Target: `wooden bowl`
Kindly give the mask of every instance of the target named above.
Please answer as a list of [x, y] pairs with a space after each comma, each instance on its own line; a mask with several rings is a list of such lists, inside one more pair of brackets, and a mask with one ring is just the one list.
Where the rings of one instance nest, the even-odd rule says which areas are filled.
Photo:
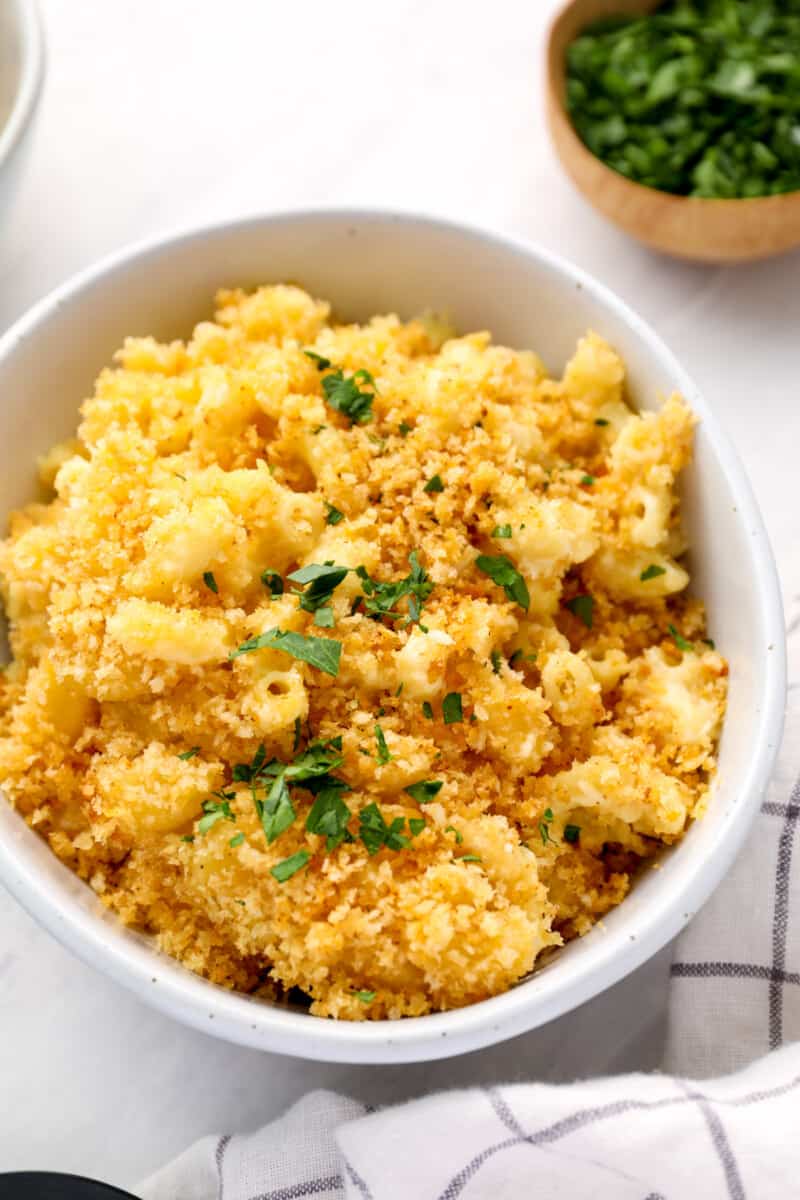
[[800, 191], [755, 199], [707, 199], [673, 195], [631, 181], [604, 164], [580, 141], [566, 110], [565, 51], [574, 38], [592, 21], [614, 14], [638, 14], [656, 9], [659, 0], [569, 0], [553, 21], [547, 42], [546, 96], [549, 127], [558, 156], [573, 182], [599, 212], [639, 241], [675, 257], [710, 263], [732, 263], [766, 258], [800, 245]]

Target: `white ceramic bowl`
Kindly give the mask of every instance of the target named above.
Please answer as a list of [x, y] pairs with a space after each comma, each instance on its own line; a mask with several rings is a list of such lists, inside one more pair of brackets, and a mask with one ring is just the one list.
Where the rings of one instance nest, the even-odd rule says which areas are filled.
[[210, 309], [217, 286], [291, 280], [334, 302], [338, 315], [353, 319], [388, 310], [407, 317], [429, 307], [450, 312], [461, 331], [488, 328], [499, 341], [539, 350], [551, 369], [559, 371], [588, 326], [600, 331], [625, 356], [633, 399], [637, 407], [652, 408], [664, 393], [679, 389], [700, 416], [695, 459], [684, 488], [694, 587], [708, 602], [711, 632], [731, 666], [729, 707], [721, 745], [719, 773], [708, 812], [656, 869], [647, 871], [624, 903], [587, 936], [568, 945], [548, 965], [508, 993], [457, 1011], [392, 1022], [336, 1023], [224, 991], [194, 976], [106, 913], [89, 890], [64, 868], [5, 802], [0, 801], [0, 878], [21, 903], [66, 946], [164, 1012], [192, 1026], [242, 1044], [315, 1059], [351, 1062], [396, 1062], [438, 1058], [485, 1046], [542, 1024], [577, 1006], [634, 969], [676, 934], [714, 889], [744, 841], [769, 776], [782, 728], [785, 669], [783, 621], [775, 569], [759, 512], [735, 455], [694, 385], [655, 334], [613, 294], [578, 270], [541, 250], [491, 234], [418, 217], [367, 212], [313, 212], [248, 219], [138, 246], [92, 267], [40, 303], [0, 341], [0, 513], [5, 514], [32, 494], [35, 456], [74, 431], [78, 404], [125, 334], [183, 335]]
[[43, 70], [43, 44], [37, 9], [34, 0], [0, 0], [0, 169], [23, 131], [34, 106]]

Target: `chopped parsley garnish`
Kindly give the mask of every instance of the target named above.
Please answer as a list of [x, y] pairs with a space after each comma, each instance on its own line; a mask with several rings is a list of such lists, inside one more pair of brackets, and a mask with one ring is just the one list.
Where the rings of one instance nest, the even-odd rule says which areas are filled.
[[445, 832], [452, 832], [454, 835], [456, 844], [459, 845], [463, 843], [463, 836], [460, 831], [453, 826], [449, 825], [445, 827]]
[[437, 473], [432, 476], [424, 486], [423, 490], [427, 493], [440, 493], [444, 491], [444, 485], [439, 474]]
[[277, 881], [281, 883], [286, 881], [307, 865], [311, 856], [307, 850], [302, 849], [289, 857], [283, 860], [271, 868], [270, 872]]
[[423, 780], [402, 789], [417, 802], [422, 805], [430, 803], [440, 791], [443, 786], [443, 781], [427, 780]]
[[590, 486], [595, 483], [595, 477], [590, 474], [584, 474], [580, 481], [582, 485]]
[[302, 723], [301, 719], [299, 716], [295, 718], [294, 723], [293, 753], [296, 753], [299, 747], [301, 739]]
[[408, 821], [410, 833], [412, 837], [418, 836], [426, 826], [426, 820], [421, 817], [410, 817]]
[[433, 709], [429, 701], [422, 701], [422, 710], [423, 714], [426, 718], [431, 720], [434, 719]]
[[[267, 761], [264, 745], [260, 745], [251, 763], [237, 763], [233, 769], [233, 781], [247, 783], [250, 788], [254, 806], [268, 842], [271, 843], [294, 822], [296, 815], [289, 790], [289, 783], [299, 784], [316, 793], [327, 789], [348, 790], [346, 784], [330, 776], [329, 772], [342, 765], [341, 738], [337, 737], [329, 740], [312, 742], [303, 753], [287, 764], [275, 759]], [[266, 794], [259, 796], [261, 789]]]
[[800, 190], [800, 158], [796, 136], [800, 104], [796, 83], [800, 69], [798, 10], [795, 0], [669, 0], [652, 11], [634, 10], [587, 24], [566, 50], [566, 104], [577, 133], [592, 153], [629, 180], [663, 192], [717, 199], [752, 198]]
[[595, 426], [604, 427], [609, 425], [609, 420], [602, 418], [597, 418], [594, 422]]
[[468, 862], [475, 862], [479, 863], [482, 862], [482, 857], [472, 854], [464, 854], [466, 855], [457, 856], [454, 861]]
[[394, 693], [395, 697], [399, 697], [403, 690], [404, 684], [405, 683], [401, 682]]
[[229, 844], [230, 848], [236, 848], [242, 844], [245, 840], [245, 836], [243, 832], [239, 832], [230, 839]]
[[462, 698], [461, 693], [455, 692], [451, 692], [446, 695], [442, 703], [442, 711], [445, 724], [452, 724], [462, 722], [463, 718]]
[[218, 791], [211, 794], [215, 799], [210, 798], [202, 802], [202, 810], [205, 815], [199, 820], [197, 832], [202, 835], [206, 833], [222, 819], [235, 822], [236, 818], [230, 807], [230, 801], [235, 798], [235, 792]]
[[310, 564], [290, 574], [288, 580], [304, 589], [299, 595], [299, 608], [316, 614], [315, 622], [319, 627], [328, 628], [333, 627], [334, 621], [333, 612], [329, 602], [336, 587], [342, 582], [349, 572], [349, 567], [338, 565], [331, 561], [321, 564]]
[[344, 519], [344, 515], [338, 508], [326, 501], [325, 502], [327, 510], [326, 519], [326, 524], [330, 526], [334, 526], [339, 523]]
[[332, 781], [340, 784], [340, 786], [328, 786], [319, 792], [306, 819], [306, 830], [311, 833], [326, 837], [326, 850], [331, 851], [345, 841], [354, 841], [347, 827], [352, 813], [342, 798], [342, 794], [347, 785], [341, 786], [341, 781]]
[[502, 587], [508, 599], [516, 603], [527, 612], [530, 604], [530, 596], [525, 580], [508, 557], [504, 555], [493, 556], [481, 555], [476, 558], [476, 566], [496, 584]]
[[273, 598], [282, 595], [284, 591], [284, 583], [281, 574], [273, 569], [267, 568], [261, 574], [261, 581], [264, 586], [268, 587], [271, 593]]
[[551, 807], [544, 810], [543, 818], [539, 823], [539, 831], [543, 845], [550, 843], [555, 843], [555, 839], [550, 836], [550, 825], [554, 818]]
[[179, 753], [177, 757], [181, 760], [187, 761], [196, 756], [200, 753], [200, 746], [192, 746], [189, 750]]
[[[323, 378], [322, 385], [327, 403], [335, 410], [341, 413], [349, 419], [352, 424], [365, 424], [373, 419], [372, 405], [377, 389], [373, 377], [369, 371], [363, 369], [356, 371], [351, 377], [345, 377], [341, 369], [332, 372]], [[362, 382], [370, 387], [373, 391], [362, 391], [359, 386]]]
[[512, 537], [512, 528], [510, 524], [496, 525], [491, 534], [491, 537], [497, 539], [508, 539]]
[[702, 642], [708, 646], [712, 651], [716, 649], [714, 639], [706, 638], [702, 638]]
[[377, 759], [380, 764], [384, 764], [388, 763], [392, 760], [392, 756], [388, 748], [385, 737], [380, 725], [376, 723], [374, 730], [377, 746]]
[[517, 648], [512, 654], [509, 659], [509, 666], [514, 670], [519, 660], [523, 658], [523, 652], [521, 648]]
[[575, 845], [579, 840], [581, 830], [580, 826], [573, 824], [566, 824], [563, 831], [564, 840], [569, 844]]
[[695, 650], [693, 644], [685, 639], [678, 631], [674, 624], [670, 623], [668, 626], [668, 630], [676, 647], [684, 652]]
[[218, 594], [219, 589], [214, 575], [210, 570], [203, 573], [203, 581], [206, 587], [215, 594]]
[[276, 627], [246, 641], [229, 654], [229, 658], [234, 659], [242, 654], [247, 653], [263, 648], [270, 648], [280, 650], [334, 677], [338, 675], [342, 644], [336, 640], [303, 635], [290, 631], [283, 631]]
[[253, 791], [256, 810], [269, 845], [282, 833], [292, 825], [297, 816], [291, 800], [289, 789], [286, 782], [286, 771], [280, 771], [275, 777], [263, 800], [259, 799]]
[[405, 421], [401, 421], [398, 427], [398, 431], [401, 436], [406, 437], [412, 430], [412, 426]]
[[496, 675], [500, 673], [502, 661], [502, 657], [500, 653], [497, 649], [491, 650], [490, 657], [493, 671]]
[[313, 361], [320, 372], [331, 367], [332, 363], [328, 358], [312, 350], [304, 349], [303, 352], [307, 357]]
[[418, 560], [416, 550], [409, 554], [410, 572], [403, 580], [384, 582], [373, 579], [363, 565], [356, 568], [356, 573], [362, 581], [363, 596], [362, 601], [365, 615], [376, 620], [386, 618], [393, 621], [399, 619], [403, 614], [395, 608], [403, 598], [407, 598], [407, 625], [419, 621], [422, 609], [434, 586]]
[[662, 575], [666, 574], [666, 569], [658, 564], [652, 563], [640, 573], [640, 581], [647, 581]]
[[195, 839], [194, 835], [183, 835], [180, 840], [186, 843], [193, 843]]
[[376, 992], [368, 990], [359, 990], [354, 992], [355, 997], [363, 1004], [370, 1004], [376, 999]]
[[398, 817], [392, 820], [391, 825], [387, 823], [377, 804], [372, 803], [359, 812], [359, 835], [369, 854], [374, 856], [383, 846], [396, 851], [409, 847], [409, 838], [402, 833], [405, 822], [405, 817]]
[[566, 606], [588, 629], [592, 629], [593, 623], [594, 598], [588, 594], [580, 594], [566, 602]]

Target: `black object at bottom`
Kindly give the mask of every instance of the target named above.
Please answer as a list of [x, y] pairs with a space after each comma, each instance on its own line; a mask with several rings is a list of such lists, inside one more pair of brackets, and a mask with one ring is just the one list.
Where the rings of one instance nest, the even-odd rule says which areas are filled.
[[43, 1172], [20, 1172], [8, 1174], [0, 1174], [0, 1200], [136, 1200], [129, 1194], [109, 1185], [78, 1176]]

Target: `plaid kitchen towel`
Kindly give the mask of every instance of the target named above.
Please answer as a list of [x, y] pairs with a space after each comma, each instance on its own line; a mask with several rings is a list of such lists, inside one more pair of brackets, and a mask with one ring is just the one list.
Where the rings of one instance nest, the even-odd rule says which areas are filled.
[[800, 615], [789, 625], [790, 678], [786, 733], [777, 771], [745, 851], [707, 906], [677, 941], [671, 981], [669, 1034], [663, 1074], [620, 1076], [561, 1085], [525, 1084], [442, 1093], [372, 1113], [351, 1099], [325, 1092], [312, 1092], [276, 1122], [251, 1135], [204, 1139], [140, 1188], [143, 1200], [453, 1200], [527, 1200], [534, 1195], [545, 1200], [684, 1200], [702, 1193], [704, 1200], [781, 1200], [800, 1195], [800, 1153], [796, 1145], [800, 1099], [800, 801]]

